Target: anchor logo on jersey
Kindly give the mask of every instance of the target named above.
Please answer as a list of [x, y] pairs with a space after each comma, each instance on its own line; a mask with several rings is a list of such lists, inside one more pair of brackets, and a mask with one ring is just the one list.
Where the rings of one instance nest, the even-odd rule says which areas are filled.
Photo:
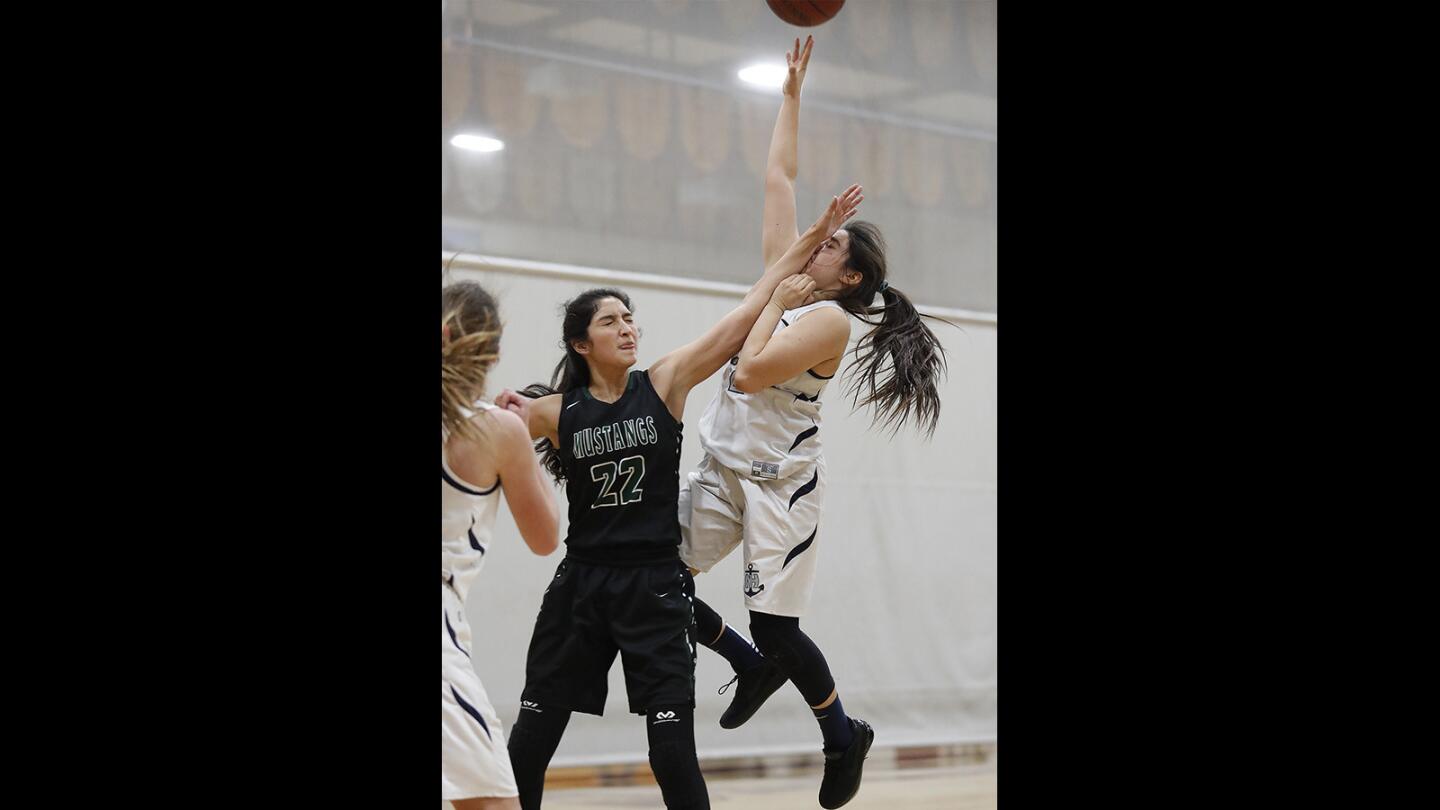
[[747, 597], [753, 597], [764, 590], [765, 586], [759, 583], [759, 573], [753, 563], [747, 565], [745, 572], [745, 588], [744, 592]]

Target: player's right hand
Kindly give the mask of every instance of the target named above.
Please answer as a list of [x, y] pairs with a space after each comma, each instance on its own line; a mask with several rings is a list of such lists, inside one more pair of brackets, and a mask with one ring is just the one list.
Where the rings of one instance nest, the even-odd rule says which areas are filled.
[[529, 425], [529, 408], [533, 400], [509, 389], [504, 389], [495, 397], [494, 404], [499, 407], [517, 414]]
[[806, 72], [813, 44], [813, 36], [807, 36], [802, 54], [800, 40], [796, 38], [793, 52], [787, 52], [786, 57], [788, 69], [788, 73], [781, 92], [788, 97], [798, 99]]

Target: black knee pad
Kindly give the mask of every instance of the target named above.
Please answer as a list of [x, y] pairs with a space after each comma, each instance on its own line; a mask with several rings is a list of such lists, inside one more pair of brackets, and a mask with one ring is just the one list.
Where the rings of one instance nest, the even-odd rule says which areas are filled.
[[793, 662], [795, 658], [793, 647], [799, 631], [798, 618], [779, 616], [751, 611], [750, 629], [754, 643], [763, 655], [788, 669], [787, 662]]
[[799, 629], [799, 618], [782, 616], [750, 611], [752, 638], [763, 655], [772, 660], [783, 669], [811, 706], [824, 702], [836, 686], [824, 656], [809, 637]]
[[519, 717], [509, 733], [507, 747], [517, 785], [522, 810], [538, 810], [541, 806], [545, 773], [571, 716], [569, 711], [558, 709], [539, 711], [523, 708]]
[[654, 708], [646, 714], [649, 761], [666, 806], [670, 810], [709, 810], [708, 793], [698, 763], [694, 739], [693, 710], [687, 706]]
[[508, 747], [512, 754], [518, 749], [528, 753], [533, 752], [543, 756], [544, 764], [548, 764], [550, 758], [557, 747], [568, 724], [572, 712], [562, 709], [536, 707], [521, 710], [515, 724], [510, 728]]

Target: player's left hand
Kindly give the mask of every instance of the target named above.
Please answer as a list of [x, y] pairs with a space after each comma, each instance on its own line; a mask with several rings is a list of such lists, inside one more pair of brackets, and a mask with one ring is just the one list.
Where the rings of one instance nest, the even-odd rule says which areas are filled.
[[803, 305], [814, 291], [815, 283], [814, 279], [807, 275], [800, 274], [792, 276], [782, 281], [772, 296], [772, 302], [780, 306], [782, 310], [793, 309]]

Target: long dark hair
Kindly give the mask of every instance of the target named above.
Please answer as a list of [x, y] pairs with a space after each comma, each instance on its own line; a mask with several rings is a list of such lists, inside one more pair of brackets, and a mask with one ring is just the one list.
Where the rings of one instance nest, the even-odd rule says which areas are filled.
[[[588, 340], [588, 328], [601, 301], [607, 298], [616, 298], [633, 311], [630, 299], [623, 291], [612, 288], [594, 288], [583, 292], [563, 304], [562, 336], [561, 347], [565, 353], [552, 373], [549, 384], [533, 382], [519, 392], [532, 398], [567, 392], [578, 387], [588, 387], [590, 383], [590, 370], [585, 358], [574, 349], [574, 342]], [[558, 449], [545, 438], [535, 442], [536, 451], [541, 454], [543, 464], [558, 483], [563, 483], [565, 476]]]
[[[845, 390], [855, 408], [874, 405], [872, 423], [888, 427], [893, 434], [913, 416], [919, 429], [931, 437], [937, 423], [941, 405], [936, 383], [941, 374], [948, 371], [944, 349], [922, 318], [950, 322], [918, 312], [909, 298], [887, 282], [886, 245], [878, 228], [870, 222], [854, 221], [844, 225], [849, 237], [847, 268], [861, 273], [863, 279], [835, 302], [862, 321], [874, 327], [859, 339], [853, 351], [856, 360], [845, 373]], [[881, 306], [869, 306], [877, 293], [883, 298]]]

